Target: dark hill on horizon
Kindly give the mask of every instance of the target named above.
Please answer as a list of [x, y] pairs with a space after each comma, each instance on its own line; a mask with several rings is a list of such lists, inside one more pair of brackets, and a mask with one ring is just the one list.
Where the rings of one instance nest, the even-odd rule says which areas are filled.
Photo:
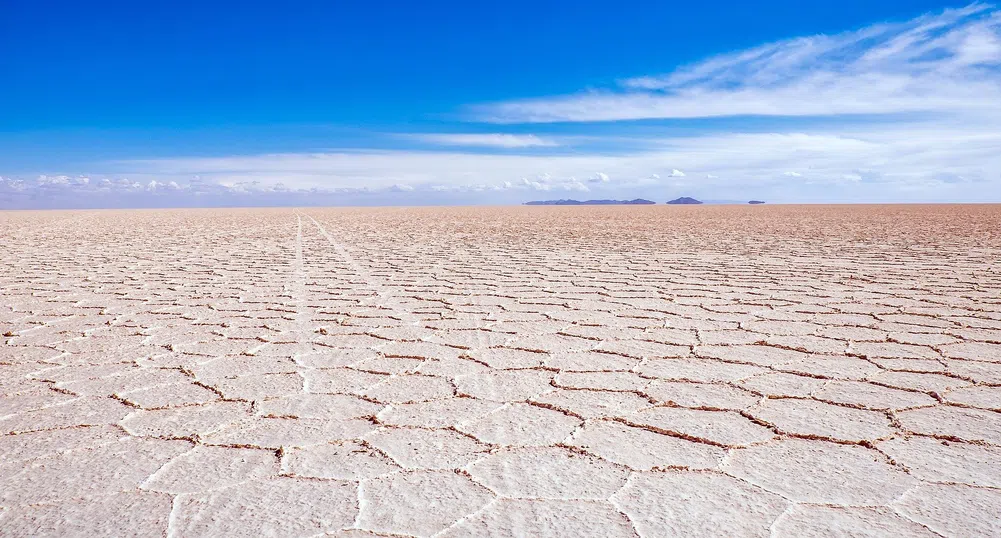
[[703, 202], [690, 197], [682, 197], [666, 202], [668, 204], [677, 205], [690, 204], [688, 205], [695, 204], [702, 204]]

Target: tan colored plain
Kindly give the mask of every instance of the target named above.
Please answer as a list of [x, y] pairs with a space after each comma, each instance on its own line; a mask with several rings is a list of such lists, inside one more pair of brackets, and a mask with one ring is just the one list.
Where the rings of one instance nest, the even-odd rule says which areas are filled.
[[0, 535], [5, 536], [801, 536], [998, 536], [1001, 524], [1001, 206], [767, 206], [535, 207], [0, 212]]

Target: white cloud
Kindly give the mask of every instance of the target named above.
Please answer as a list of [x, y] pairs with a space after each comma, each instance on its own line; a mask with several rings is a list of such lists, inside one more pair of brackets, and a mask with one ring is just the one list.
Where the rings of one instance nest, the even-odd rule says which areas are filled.
[[568, 181], [563, 182], [561, 186], [566, 190], [570, 191], [589, 192], [590, 188], [586, 185], [575, 178], [571, 177]]
[[551, 187], [546, 183], [538, 181], [527, 179], [529, 178], [522, 178], [522, 185], [530, 189], [538, 191], [548, 191]]
[[619, 88], [579, 94], [503, 102], [471, 107], [470, 112], [474, 118], [499, 123], [602, 121], [660, 118], [693, 118], [744, 115], [784, 116], [942, 112], [969, 114], [988, 112], [997, 118], [1001, 99], [1001, 12], [981, 3], [924, 17], [901, 23], [882, 24], [833, 36], [822, 35], [782, 41], [739, 52], [714, 57], [661, 76], [640, 77], [624, 80]]
[[72, 177], [65, 175], [59, 175], [51, 176], [42, 174], [36, 178], [36, 184], [41, 185], [50, 186], [54, 187], [71, 185], [76, 186], [84, 186], [89, 184], [90, 178], [85, 176], [80, 176]]
[[552, 139], [539, 137], [535, 135], [505, 134], [500, 133], [484, 134], [432, 134], [418, 134], [409, 136], [425, 142], [438, 145], [510, 148], [553, 147], [561, 145]]
[[[443, 152], [381, 151], [270, 154], [207, 158], [181, 158], [105, 163], [118, 171], [94, 176], [85, 184], [74, 184], [67, 180], [7, 179], [0, 183], [0, 192], [20, 194], [65, 192], [81, 198], [144, 190], [152, 180], [158, 187], [146, 196], [251, 196], [277, 200], [273, 195], [317, 192], [361, 196], [395, 196], [408, 198], [386, 198], [388, 204], [429, 193], [503, 192], [509, 202], [516, 202], [534, 192], [583, 190], [581, 185], [605, 197], [656, 198], [674, 187], [665, 182], [675, 170], [706, 177], [683, 194], [737, 199], [739, 191], [774, 201], [1001, 201], [1001, 130], [987, 125], [920, 123], [844, 128], [835, 133], [825, 129], [785, 133], [724, 133], [649, 141], [642, 150], [616, 154], [571, 153], [555, 155], [482, 154]], [[178, 187], [170, 191], [162, 187], [173, 182]], [[341, 203], [343, 196], [327, 203]]]
[[[543, 193], [595, 191], [595, 197], [668, 199], [668, 194], [737, 199], [743, 195], [773, 201], [1001, 201], [1001, 79], [1001, 14], [989, 7], [978, 5], [897, 24], [879, 25], [846, 34], [794, 39], [710, 59], [662, 76], [630, 79], [611, 91], [479, 107], [480, 116], [499, 121], [564, 121], [755, 114], [798, 115], [920, 111], [924, 114], [825, 120], [823, 124], [784, 120], [772, 131], [741, 132], [736, 121], [727, 130], [699, 129], [700, 134], [657, 138], [645, 130], [624, 133], [622, 138], [561, 134], [560, 143], [583, 145], [561, 152], [446, 150], [360, 150], [134, 160], [88, 164], [88, 169], [103, 173], [86, 176], [51, 174], [28, 179], [0, 178], [0, 200], [30, 201], [50, 197], [98, 201], [140, 195], [150, 200], [227, 200], [300, 203], [351, 203], [344, 200], [435, 201], [435, 196], [466, 196], [462, 201], [517, 202]], [[517, 149], [556, 145], [555, 141], [533, 135], [497, 134], [408, 135], [438, 145]], [[706, 179], [689, 183], [686, 174]]]
[[0, 193], [6, 192], [7, 193], [18, 193], [22, 192], [28, 188], [27, 183], [23, 180], [1, 176], [0, 177]]

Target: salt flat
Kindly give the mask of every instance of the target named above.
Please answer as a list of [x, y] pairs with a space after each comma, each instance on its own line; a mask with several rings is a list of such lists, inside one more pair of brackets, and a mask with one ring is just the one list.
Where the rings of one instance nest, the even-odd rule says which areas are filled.
[[0, 536], [569, 536], [998, 536], [1001, 526], [1001, 206], [978, 206], [789, 206], [433, 208], [419, 209], [267, 209], [0, 213], [0, 389]]

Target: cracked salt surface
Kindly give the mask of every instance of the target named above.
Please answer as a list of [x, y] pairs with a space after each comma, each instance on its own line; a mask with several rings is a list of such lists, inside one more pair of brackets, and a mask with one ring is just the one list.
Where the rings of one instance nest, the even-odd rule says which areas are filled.
[[0, 470], [0, 536], [698, 536], [997, 536], [1001, 534], [1001, 278], [1001, 211], [997, 206], [775, 207], [725, 207], [229, 210], [0, 213]]

